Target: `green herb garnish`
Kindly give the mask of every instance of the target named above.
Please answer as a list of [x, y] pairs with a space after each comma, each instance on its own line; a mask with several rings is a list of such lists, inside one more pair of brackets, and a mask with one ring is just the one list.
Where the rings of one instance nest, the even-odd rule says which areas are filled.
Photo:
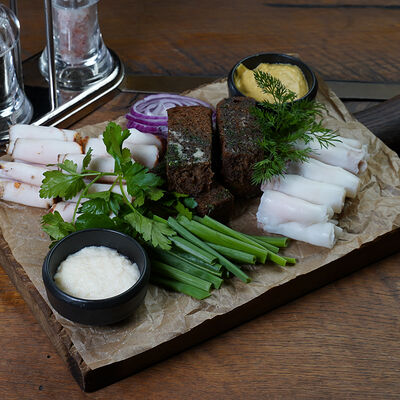
[[[104, 141], [108, 152], [115, 160], [114, 172], [106, 173], [90, 170], [91, 153], [90, 148], [84, 159], [81, 173], [76, 164], [69, 160], [56, 164], [59, 170], [47, 171], [40, 190], [41, 197], [62, 197], [70, 199], [79, 194], [72, 222], [65, 222], [58, 212], [46, 214], [42, 219], [43, 230], [50, 236], [54, 243], [72, 232], [89, 228], [107, 228], [120, 231], [140, 239], [152, 256], [151, 282], [188, 295], [200, 300], [209, 297], [212, 288], [219, 289], [230, 272], [247, 284], [252, 279], [234, 262], [254, 264], [256, 259], [264, 263], [268, 259], [284, 267], [287, 262], [295, 263], [294, 258], [287, 259], [276, 254], [280, 250], [267, 241], [273, 240], [275, 245], [286, 245], [287, 238], [275, 243], [276, 238], [266, 238], [266, 243], [254, 237], [239, 233], [209, 217], [201, 218], [193, 216], [190, 210], [198, 205], [189, 195], [162, 190], [163, 180], [138, 163], [132, 162], [129, 150], [123, 147], [123, 142], [129, 135], [129, 131], [123, 129], [114, 123], [109, 123], [104, 134]], [[91, 185], [106, 175], [116, 179], [109, 189], [103, 192], [89, 193]], [[120, 188], [121, 194], [111, 191], [116, 186]], [[177, 220], [171, 216], [178, 215]]]
[[262, 102], [260, 107], [255, 107], [253, 112], [257, 119], [262, 135], [259, 144], [264, 152], [264, 159], [254, 164], [253, 183], [257, 185], [276, 176], [283, 176], [287, 165], [289, 161], [298, 161], [303, 162], [307, 161], [312, 151], [310, 147], [298, 150], [295, 146], [296, 141], [303, 142], [307, 145], [311, 140], [316, 140], [322, 148], [326, 148], [335, 142], [340, 141], [332, 130], [323, 127], [321, 121], [316, 121], [317, 117], [321, 117], [325, 106], [315, 101], [304, 100], [296, 103], [296, 94], [285, 87], [280, 80], [262, 71], [254, 71], [254, 76], [257, 84], [264, 93], [273, 95], [274, 103]]
[[[155, 247], [170, 249], [171, 242], [170, 237], [176, 234], [169, 226], [153, 219], [153, 214], [161, 208], [168, 215], [180, 213], [191, 218], [190, 208], [196, 207], [197, 203], [186, 195], [177, 193], [167, 193], [162, 189], [163, 181], [158, 175], [151, 173], [148, 169], [137, 162], [133, 162], [129, 150], [123, 147], [123, 142], [130, 134], [128, 129], [124, 130], [118, 125], [111, 122], [106, 128], [103, 138], [107, 151], [115, 160], [114, 172], [106, 173], [87, 169], [91, 160], [91, 148], [87, 153], [84, 159], [81, 172], [78, 172], [78, 165], [69, 160], [56, 164], [59, 170], [47, 171], [40, 190], [40, 196], [44, 198], [53, 198], [60, 197], [68, 200], [79, 194], [78, 200], [74, 212], [73, 221], [69, 223], [64, 221], [59, 213], [45, 215], [42, 219], [43, 230], [50, 236], [53, 241], [58, 241], [68, 234], [77, 230], [100, 227], [114, 229], [140, 238]], [[90, 186], [104, 176], [112, 176], [116, 178], [108, 191], [96, 193], [89, 193]], [[121, 194], [111, 192], [116, 185], [120, 188]], [[115, 216], [109, 217], [112, 212]], [[131, 202], [128, 197], [133, 197]]]

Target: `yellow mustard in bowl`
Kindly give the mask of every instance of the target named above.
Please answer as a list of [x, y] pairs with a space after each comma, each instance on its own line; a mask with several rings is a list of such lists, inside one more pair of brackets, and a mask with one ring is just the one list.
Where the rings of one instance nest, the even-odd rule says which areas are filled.
[[309, 89], [304, 75], [299, 67], [291, 64], [274, 63], [261, 63], [253, 70], [249, 69], [241, 63], [236, 69], [234, 77], [234, 81], [237, 88], [243, 95], [251, 97], [260, 102], [265, 100], [272, 103], [274, 101], [272, 95], [263, 93], [263, 91], [258, 86], [254, 77], [254, 71], [262, 71], [271, 75], [280, 80], [285, 87], [295, 93], [298, 99], [306, 95]]

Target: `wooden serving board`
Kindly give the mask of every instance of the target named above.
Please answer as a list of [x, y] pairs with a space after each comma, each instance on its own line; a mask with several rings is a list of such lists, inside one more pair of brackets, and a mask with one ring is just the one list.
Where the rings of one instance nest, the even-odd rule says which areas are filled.
[[94, 369], [89, 368], [75, 347], [64, 327], [57, 321], [53, 312], [30, 280], [22, 266], [15, 259], [6, 241], [0, 235], [0, 263], [46, 333], [61, 357], [66, 363], [72, 375], [83, 390], [89, 392], [94, 391], [117, 381], [212, 337], [284, 304], [320, 287], [354, 272], [371, 263], [397, 252], [400, 238], [400, 227], [337, 260], [309, 273], [298, 277], [265, 293], [228, 313], [218, 316], [206, 321], [190, 331], [149, 350], [128, 359], [102, 367]]
[[397, 228], [368, 242], [357, 249], [308, 273], [299, 276], [287, 282], [277, 286], [226, 313], [214, 317], [205, 321], [188, 331], [162, 343], [157, 346], [126, 359], [96, 368], [90, 368], [76, 348], [67, 330], [57, 319], [53, 312], [27, 275], [26, 271], [16, 260], [7, 242], [1, 234], [0, 239], [0, 263], [30, 308], [40, 324], [47, 334], [82, 389], [86, 391], [93, 391], [114, 382], [209, 338], [307, 293], [337, 279], [349, 274], [369, 264], [398, 251], [397, 247], [400, 237], [400, 228]]

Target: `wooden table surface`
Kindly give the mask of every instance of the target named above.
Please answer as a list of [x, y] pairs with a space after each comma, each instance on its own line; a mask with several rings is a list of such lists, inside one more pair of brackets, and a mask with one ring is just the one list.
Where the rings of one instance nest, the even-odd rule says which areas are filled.
[[[7, 399], [242, 399], [400, 399], [400, 252], [354, 274], [314, 292], [102, 390], [88, 394], [81, 391], [5, 273], [0, 268], [0, 399]], [[249, 54], [265, 51], [296, 52], [326, 79], [353, 80], [373, 82], [400, 82], [400, 6], [398, 0], [271, 0], [264, 2], [250, 0], [192, 1], [102, 0], [99, 5], [100, 25], [106, 43], [122, 57], [129, 72], [140, 74], [185, 75], [225, 75], [237, 60]], [[40, 0], [20, 0], [19, 6], [23, 58], [42, 50], [44, 44], [43, 4]], [[121, 95], [76, 125], [106, 120], [125, 113], [132, 95]]]

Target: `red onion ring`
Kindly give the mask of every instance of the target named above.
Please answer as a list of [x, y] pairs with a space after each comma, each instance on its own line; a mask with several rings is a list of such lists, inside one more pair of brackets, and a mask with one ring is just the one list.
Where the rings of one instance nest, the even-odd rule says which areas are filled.
[[137, 101], [131, 108], [126, 116], [128, 121], [127, 126], [129, 128], [135, 128], [145, 133], [150, 133], [166, 137], [167, 135], [168, 116], [167, 111], [170, 108], [177, 106], [195, 106], [199, 105], [207, 107], [213, 110], [213, 123], [215, 119], [215, 115], [214, 108], [204, 101], [190, 97], [173, 94], [162, 93], [160, 94], [150, 95], [141, 100]]
[[138, 122], [129, 120], [127, 124], [127, 128], [130, 129], [130, 128], [134, 128], [144, 133], [155, 134], [153, 135], [161, 136], [166, 138], [167, 137], [168, 129], [166, 125], [148, 125], [142, 124]]
[[126, 113], [126, 118], [131, 121], [135, 121], [147, 125], [145, 124], [152, 125], [167, 125], [167, 118], [159, 119], [148, 119], [144, 117], [136, 117], [129, 113], [127, 115]]

